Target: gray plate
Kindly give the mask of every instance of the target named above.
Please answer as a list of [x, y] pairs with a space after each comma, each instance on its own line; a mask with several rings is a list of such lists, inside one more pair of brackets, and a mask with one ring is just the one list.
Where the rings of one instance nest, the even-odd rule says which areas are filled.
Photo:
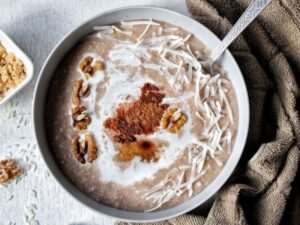
[[47, 90], [53, 74], [56, 68], [63, 58], [78, 41], [86, 35], [91, 33], [94, 25], [106, 25], [119, 22], [121, 20], [131, 20], [152, 19], [171, 23], [183, 28], [197, 37], [210, 49], [214, 48], [220, 41], [213, 33], [201, 24], [191, 18], [169, 10], [159, 8], [138, 6], [134, 7], [121, 8], [107, 11], [96, 16], [83, 23], [68, 34], [57, 44], [48, 57], [40, 73], [34, 93], [33, 116], [36, 139], [41, 153], [45, 162], [52, 174], [65, 191], [76, 199], [81, 203], [97, 212], [123, 220], [145, 222], [161, 220], [177, 216], [193, 209], [207, 202], [224, 184], [228, 179], [234, 170], [242, 154], [247, 136], [249, 123], [249, 105], [248, 96], [244, 80], [240, 70], [236, 62], [230, 52], [226, 51], [221, 60], [222, 66], [227, 72], [236, 92], [239, 111], [239, 122], [236, 140], [231, 154], [223, 169], [213, 182], [197, 195], [189, 200], [173, 208], [155, 212], [131, 212], [114, 208], [97, 202], [83, 193], [72, 184], [64, 175], [55, 162], [47, 143], [44, 124], [44, 106]]

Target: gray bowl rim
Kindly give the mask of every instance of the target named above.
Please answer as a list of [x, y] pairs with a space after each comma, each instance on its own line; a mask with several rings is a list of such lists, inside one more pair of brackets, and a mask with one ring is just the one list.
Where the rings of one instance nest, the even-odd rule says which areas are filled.
[[[39, 92], [41, 92], [43, 78], [45, 79], [47, 67], [56, 52], [60, 47], [73, 33], [89, 23], [105, 15], [122, 11], [131, 10], [150, 10], [159, 11], [188, 20], [192, 23], [197, 23], [210, 37], [220, 42], [220, 40], [215, 34], [202, 24], [192, 18], [169, 9], [149, 6], [131, 6], [127, 7], [122, 7], [104, 11], [86, 20], [64, 36], [56, 45], [50, 53], [45, 62], [39, 74], [35, 88], [33, 98], [33, 113], [34, 131], [37, 145], [43, 160], [52, 175], [62, 188], [79, 203], [96, 212], [120, 220], [134, 222], [149, 222], [160, 221], [176, 217], [190, 211], [203, 204], [215, 195], [230, 177], [235, 169], [243, 152], [247, 137], [249, 128], [250, 113], [249, 104], [249, 99], [246, 85], [238, 65], [231, 53], [227, 50], [224, 52], [233, 65], [238, 72], [235, 76], [239, 76], [242, 94], [245, 99], [243, 99], [243, 110], [246, 114], [246, 115], [243, 121], [244, 127], [242, 136], [240, 138], [240, 143], [238, 150], [234, 149], [231, 154], [227, 162], [222, 170], [212, 182], [200, 193], [188, 200], [172, 208], [151, 212], [137, 212], [127, 211], [111, 207], [97, 202], [79, 190], [75, 185], [70, 182], [58, 166], [49, 148], [46, 140], [43, 117], [44, 113], [42, 113], [42, 120], [40, 120], [41, 115], [38, 109], [40, 102]], [[46, 88], [48, 89], [49, 81]], [[41, 109], [45, 109], [43, 105]]]

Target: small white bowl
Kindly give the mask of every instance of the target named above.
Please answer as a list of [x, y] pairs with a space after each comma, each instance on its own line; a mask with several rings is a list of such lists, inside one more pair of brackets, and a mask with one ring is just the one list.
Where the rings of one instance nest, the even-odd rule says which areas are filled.
[[4, 96], [0, 101], [0, 105], [4, 104], [6, 102], [10, 99], [23, 88], [28, 84], [33, 77], [34, 73], [34, 67], [32, 62], [30, 58], [15, 44], [13, 40], [0, 29], [0, 42], [8, 52], [10, 52], [14, 53], [16, 57], [22, 61], [25, 67], [26, 76], [24, 80], [4, 94]]

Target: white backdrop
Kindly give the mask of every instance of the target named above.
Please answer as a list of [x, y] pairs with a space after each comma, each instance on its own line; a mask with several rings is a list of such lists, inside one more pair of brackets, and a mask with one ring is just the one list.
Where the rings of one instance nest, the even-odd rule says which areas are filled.
[[36, 148], [33, 132], [32, 115], [32, 99], [34, 86], [40, 69], [48, 54], [58, 41], [68, 32], [83, 21], [100, 12], [113, 8], [131, 5], [148, 5], [168, 8], [188, 15], [184, 0], [90, 0], [86, 1], [74, 0], [63, 1], [55, 0], [21, 0], [0, 0], [0, 28], [5, 32], [32, 58], [35, 68], [35, 75], [33, 81], [10, 101], [4, 105], [0, 106], [0, 159], [11, 156], [24, 166], [26, 174], [7, 186], [0, 186], [0, 225], [15, 224], [29, 224], [52, 225], [108, 225], [113, 224], [115, 220], [96, 213], [86, 208], [70, 197], [56, 182], [49, 174]]

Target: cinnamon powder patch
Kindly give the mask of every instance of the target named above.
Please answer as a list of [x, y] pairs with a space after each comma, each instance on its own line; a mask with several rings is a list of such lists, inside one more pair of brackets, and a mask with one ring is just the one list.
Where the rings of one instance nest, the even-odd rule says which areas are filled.
[[161, 119], [165, 110], [168, 108], [168, 104], [163, 104], [162, 101], [165, 96], [158, 87], [150, 83], [146, 83], [141, 89], [141, 95], [139, 99], [130, 103], [125, 103], [120, 105], [116, 110], [116, 116], [107, 119], [104, 123], [104, 127], [111, 130], [115, 133], [114, 140], [119, 143], [125, 143], [137, 141], [135, 135], [147, 135], [152, 133], [156, 131], [160, 124]]
[[119, 148], [118, 149], [119, 151], [117, 155], [116, 154], [116, 159], [121, 162], [126, 162], [130, 161], [136, 156], [140, 156], [142, 161], [148, 161], [148, 162], [152, 160], [156, 161], [158, 158], [158, 154], [157, 154], [159, 147], [157, 144], [149, 140], [145, 140], [144, 139], [140, 140], [135, 141], [137, 142], [132, 142], [121, 144]]

